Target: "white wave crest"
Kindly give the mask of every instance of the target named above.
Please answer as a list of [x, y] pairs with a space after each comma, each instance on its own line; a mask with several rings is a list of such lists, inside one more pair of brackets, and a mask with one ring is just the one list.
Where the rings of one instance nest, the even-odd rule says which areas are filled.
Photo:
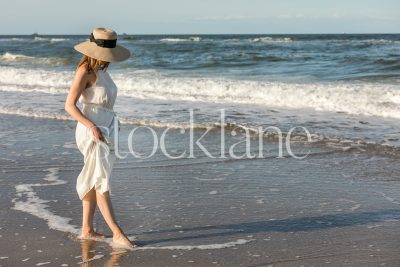
[[265, 36], [267, 37], [248, 38], [244, 39], [235, 38], [231, 39], [225, 39], [226, 42], [269, 42], [293, 42], [293, 39], [288, 37], [284, 37], [280, 38], [276, 37], [271, 37]]
[[249, 41], [254, 42], [290, 42], [294, 41], [292, 39], [287, 37], [283, 38], [264, 37], [261, 37], [257, 38], [249, 39]]
[[200, 37], [191, 37], [187, 38], [165, 38], [159, 40], [162, 42], [198, 42], [202, 40], [202, 38]]
[[[259, 105], [259, 106], [296, 109], [311, 109], [316, 111], [343, 112], [350, 114], [359, 114], [373, 116], [400, 118], [400, 85], [390, 84], [382, 84], [362, 82], [330, 82], [298, 83], [226, 79], [210, 78], [168, 77], [161, 75], [145, 73], [110, 73], [119, 89], [118, 95], [129, 98], [138, 99], [172, 101], [183, 101], [187, 103], [201, 102], [205, 105], [214, 103]], [[70, 71], [57, 71], [0, 67], [0, 91], [33, 92], [38, 92], [50, 94], [67, 94], [74, 74]]]
[[33, 41], [37, 41], [41, 42], [45, 41], [52, 42], [62, 42], [70, 39], [64, 38], [55, 38], [45, 37], [41, 37], [35, 36], [33, 39]]
[[20, 54], [14, 54], [7, 52], [2, 55], [0, 55], [0, 60], [5, 61], [17, 61], [28, 60], [32, 60], [35, 58], [33, 57]]
[[42, 57], [34, 57], [21, 54], [14, 54], [9, 52], [3, 53], [5, 54], [0, 55], [0, 61], [17, 64], [20, 63], [27, 63], [37, 65], [41, 64], [48, 65], [62, 65], [64, 61], [64, 60], [60, 58], [50, 57], [46, 58]]
[[48, 37], [44, 37], [34, 36], [33, 38], [30, 36], [23, 36], [25, 37], [20, 37], [4, 38], [0, 38], [0, 41], [10, 42], [47, 42], [54, 43], [67, 41], [72, 39], [66, 38], [60, 38]]
[[[66, 93], [73, 78], [73, 73], [69, 71], [59, 71], [57, 72], [49, 70], [37, 69], [32, 69], [9, 67], [0, 67], [0, 91], [30, 92], [35, 91], [46, 93], [51, 93], [55, 94]], [[9, 55], [8, 55], [8, 57], [14, 57]]]
[[70, 39], [62, 38], [52, 38], [51, 37], [50, 42], [62, 42]]
[[400, 85], [347, 82], [321, 83], [296, 83], [223, 79], [207, 78], [191, 78], [143, 77], [136, 77], [128, 78], [124, 75], [115, 75], [117, 85], [121, 88], [119, 95], [145, 99], [155, 99], [213, 103], [221, 103], [254, 104], [267, 107], [280, 107], [298, 109], [313, 109], [317, 111], [344, 112], [351, 114], [358, 114], [387, 117], [400, 118]]

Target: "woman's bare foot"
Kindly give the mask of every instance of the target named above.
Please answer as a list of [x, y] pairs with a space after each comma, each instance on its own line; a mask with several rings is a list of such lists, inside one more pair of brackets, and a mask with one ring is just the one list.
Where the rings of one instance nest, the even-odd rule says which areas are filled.
[[122, 232], [113, 235], [113, 243], [119, 246], [127, 247], [128, 248], [132, 248], [137, 247], [137, 245], [129, 240]]
[[104, 238], [107, 237], [104, 234], [98, 233], [92, 230], [90, 231], [82, 231], [81, 235], [77, 238], [82, 239]]

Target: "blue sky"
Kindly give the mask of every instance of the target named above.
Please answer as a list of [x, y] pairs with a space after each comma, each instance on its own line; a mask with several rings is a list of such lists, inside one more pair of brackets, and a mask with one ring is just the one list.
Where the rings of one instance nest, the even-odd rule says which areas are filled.
[[86, 34], [96, 27], [104, 26], [113, 28], [119, 33], [146, 34], [169, 33], [173, 34], [236, 33], [379, 33], [400, 33], [400, 0], [394, 0], [333, 0], [204, 0], [147, 0], [143, 1], [131, 0], [99, 0], [95, 1], [73, 0], [58, 1], [54, 0], [1, 0], [2, 14], [0, 18], [0, 34], [30, 34], [36, 32], [40, 34]]

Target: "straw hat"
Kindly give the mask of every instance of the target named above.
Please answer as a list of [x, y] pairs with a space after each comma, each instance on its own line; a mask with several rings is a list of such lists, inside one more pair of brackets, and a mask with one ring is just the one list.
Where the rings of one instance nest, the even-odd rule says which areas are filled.
[[92, 32], [89, 40], [80, 43], [74, 46], [74, 49], [83, 54], [96, 59], [108, 62], [112, 62], [121, 61], [125, 60], [129, 58], [131, 54], [129, 50], [121, 46], [116, 44], [117, 40], [117, 36], [116, 32], [111, 29], [107, 28], [95, 28]]

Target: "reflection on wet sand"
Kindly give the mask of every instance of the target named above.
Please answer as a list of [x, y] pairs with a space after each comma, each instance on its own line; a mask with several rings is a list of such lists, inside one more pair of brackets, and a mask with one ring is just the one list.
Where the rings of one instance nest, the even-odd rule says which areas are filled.
[[[94, 249], [96, 241], [94, 240], [81, 240], [82, 257], [82, 261], [79, 263], [81, 267], [86, 267], [99, 266], [93, 261], [100, 259], [104, 257], [104, 255], [100, 254], [95, 255], [95, 251]], [[128, 250], [121, 248], [113, 248], [113, 250], [110, 254], [110, 258], [105, 262], [104, 266], [107, 267], [111, 267], [120, 266], [120, 263], [123, 257], [127, 252]]]

